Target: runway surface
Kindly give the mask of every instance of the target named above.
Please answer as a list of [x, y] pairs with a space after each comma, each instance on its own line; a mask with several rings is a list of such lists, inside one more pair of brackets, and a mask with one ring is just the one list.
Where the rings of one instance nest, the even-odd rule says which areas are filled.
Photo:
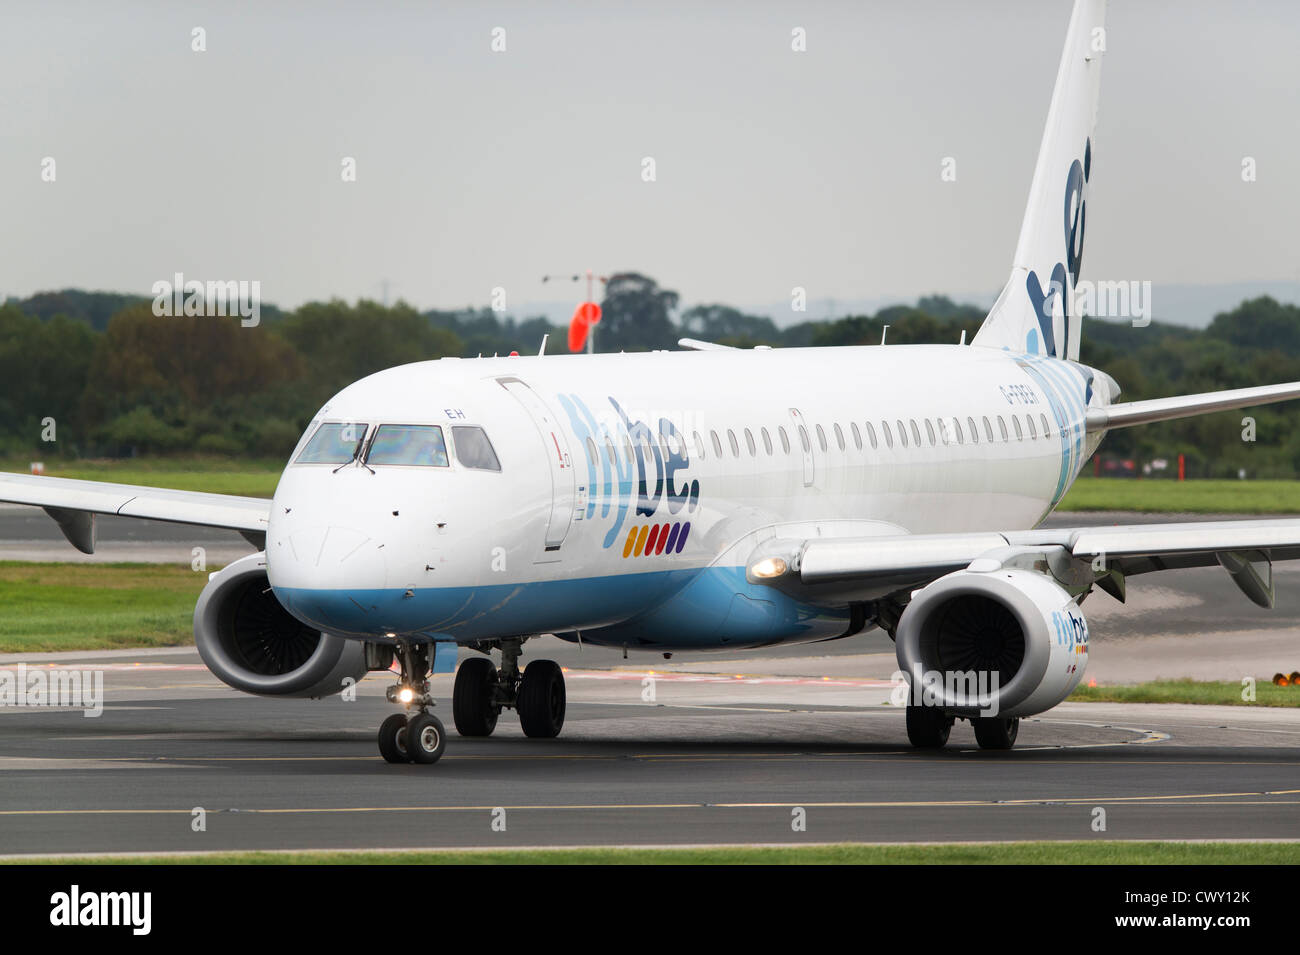
[[[773, 658], [785, 675], [655, 668], [623, 664], [617, 654], [599, 660], [553, 640], [540, 640], [527, 657], [559, 658], [568, 669], [569, 717], [560, 740], [528, 740], [508, 713], [490, 740], [450, 739], [445, 757], [435, 766], [389, 766], [377, 755], [373, 731], [393, 707], [383, 701], [383, 674], [362, 681], [356, 700], [285, 701], [248, 698], [216, 682], [189, 651], [57, 659], [56, 667], [104, 667], [106, 705], [101, 717], [38, 708], [0, 709], [0, 854], [253, 849], [1052, 839], [1300, 839], [1300, 712], [1266, 708], [1068, 704], [1022, 724], [1021, 741], [1012, 753], [981, 752], [966, 724], [959, 724], [946, 751], [925, 754], [907, 748], [902, 710], [889, 704], [890, 681], [858, 675], [864, 657], [849, 655]], [[451, 677], [439, 675], [434, 692], [449, 700]], [[198, 808], [204, 810], [206, 831], [193, 831]], [[1104, 811], [1105, 832], [1093, 831], [1098, 808]], [[807, 828], [792, 828], [800, 808]], [[448, 701], [437, 709], [451, 723]]]

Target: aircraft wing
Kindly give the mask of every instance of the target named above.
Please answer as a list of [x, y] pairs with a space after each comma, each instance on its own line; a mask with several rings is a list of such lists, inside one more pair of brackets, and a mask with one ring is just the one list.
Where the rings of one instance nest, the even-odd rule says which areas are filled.
[[1300, 559], [1300, 519], [1277, 519], [1054, 528], [1023, 531], [909, 535], [851, 538], [774, 539], [759, 547], [746, 563], [748, 580], [815, 598], [818, 594], [843, 598], [871, 599], [895, 591], [917, 587], [983, 560], [985, 570], [1002, 566], [1021, 566], [1051, 574], [1070, 588], [1082, 590], [1094, 583], [1123, 601], [1125, 578], [1134, 574], [1185, 567], [1221, 565], [1250, 599], [1262, 606], [1273, 606], [1271, 561]]
[[0, 502], [15, 503], [42, 507], [58, 524], [67, 539], [83, 553], [93, 553], [95, 545], [95, 514], [108, 514], [236, 530], [257, 547], [263, 546], [271, 503], [268, 499], [22, 474], [0, 473]]

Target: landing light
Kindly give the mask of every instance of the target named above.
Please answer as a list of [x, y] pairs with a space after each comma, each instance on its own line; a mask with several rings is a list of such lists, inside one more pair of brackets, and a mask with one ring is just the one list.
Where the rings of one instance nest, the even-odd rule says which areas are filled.
[[764, 579], [782, 576], [787, 572], [788, 566], [785, 560], [779, 557], [768, 557], [757, 562], [752, 568], [753, 577]]
[[398, 700], [403, 704], [409, 704], [414, 698], [414, 691], [408, 687], [403, 687], [398, 693]]

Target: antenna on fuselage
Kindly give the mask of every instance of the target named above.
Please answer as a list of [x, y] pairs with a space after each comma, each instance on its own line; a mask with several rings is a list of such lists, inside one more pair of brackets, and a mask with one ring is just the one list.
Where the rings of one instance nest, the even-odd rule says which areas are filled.
[[538, 355], [540, 357], [544, 355], [549, 336], [549, 333], [544, 333], [539, 350]]
[[882, 328], [882, 335], [880, 343], [881, 345], [885, 345], [886, 341], [886, 336], [887, 330], [890, 326], [886, 323]]
[[966, 330], [963, 328], [960, 336], [959, 345], [966, 345]]

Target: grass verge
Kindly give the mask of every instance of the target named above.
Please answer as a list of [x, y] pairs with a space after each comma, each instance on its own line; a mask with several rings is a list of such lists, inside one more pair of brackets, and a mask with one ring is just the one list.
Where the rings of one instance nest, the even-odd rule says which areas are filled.
[[42, 563], [0, 561], [0, 652], [32, 652], [153, 647], [183, 645], [193, 641], [192, 618], [197, 597], [208, 578], [187, 566], [125, 563], [99, 564]]
[[[883, 845], [850, 844], [782, 847], [691, 847], [675, 849], [603, 848], [548, 849], [541, 850], [300, 852], [244, 852], [185, 855], [41, 858], [29, 861], [41, 864], [95, 863], [106, 864], [408, 864], [412, 865], [625, 864], [893, 864], [918, 865], [981, 864], [1012, 865], [1045, 864], [1127, 865], [1172, 864], [1295, 864], [1300, 862], [1300, 843], [1219, 843], [1078, 841], [1074, 842], [1026, 842], [995, 844]], [[29, 860], [10, 859], [6, 863], [23, 863]]]
[[1132, 685], [1096, 686], [1080, 686], [1067, 699], [1072, 702], [1176, 703], [1187, 704], [1293, 707], [1300, 706], [1300, 686], [1276, 686], [1266, 680], [1257, 680], [1254, 701], [1241, 698], [1245, 689], [1240, 682], [1227, 682], [1180, 680], [1161, 680]]
[[1243, 514], [1300, 513], [1300, 481], [1270, 480], [1192, 480], [1186, 481], [1080, 477], [1067, 493], [1058, 507], [1059, 511], [1122, 511]]

